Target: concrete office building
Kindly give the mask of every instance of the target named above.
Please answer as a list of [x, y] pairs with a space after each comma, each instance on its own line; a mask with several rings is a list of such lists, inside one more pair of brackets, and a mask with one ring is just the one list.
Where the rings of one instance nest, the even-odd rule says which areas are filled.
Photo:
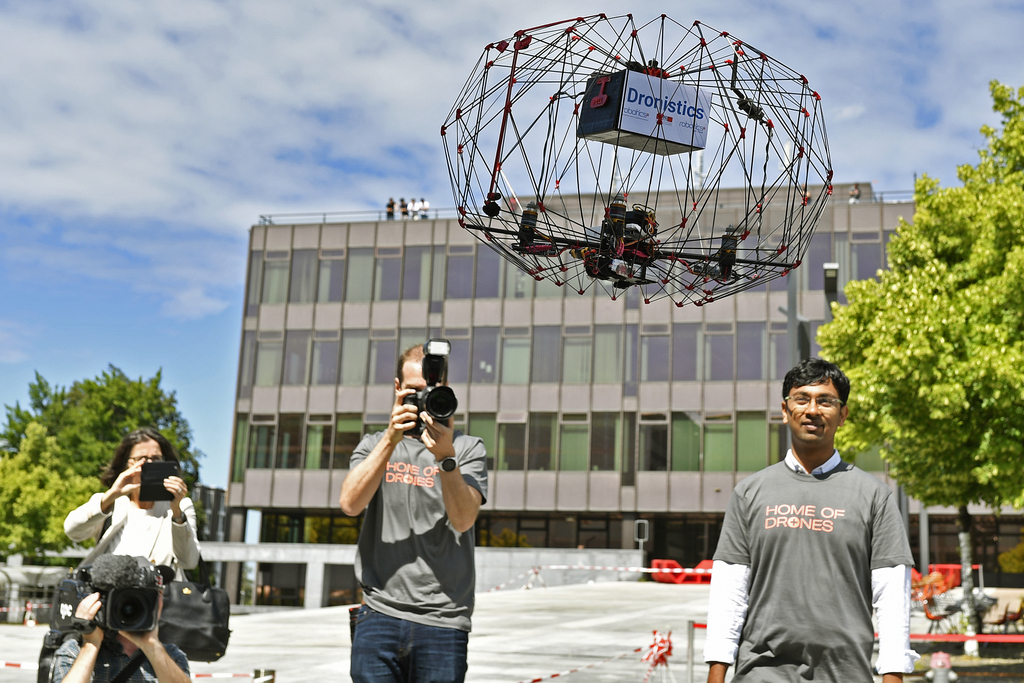
[[[484, 440], [490, 457], [490, 493], [477, 525], [478, 546], [633, 548], [633, 520], [650, 520], [649, 557], [673, 558], [688, 566], [711, 556], [733, 484], [785, 455], [785, 435], [780, 406], [781, 378], [790, 366], [785, 314], [787, 281], [785, 277], [703, 307], [676, 307], [667, 299], [645, 304], [634, 287], [614, 301], [595, 286], [583, 296], [546, 282], [536, 282], [504, 261], [452, 219], [256, 225], [251, 230], [228, 505], [232, 508], [229, 540], [242, 541], [246, 510], [261, 510], [261, 542], [355, 543], [360, 520], [346, 517], [336, 504], [351, 452], [362, 435], [385, 427], [392, 403], [395, 360], [400, 350], [436, 335], [451, 340], [450, 382], [460, 400], [456, 426]], [[878, 201], [868, 183], [861, 183], [862, 201], [849, 204], [846, 186], [837, 186], [799, 269], [799, 308], [814, 333], [825, 317], [823, 263], [837, 261], [841, 288], [849, 279], [873, 277], [885, 264], [885, 248], [901, 217], [912, 221], [913, 203]], [[260, 564], [258, 603], [302, 605], [303, 571], [299, 565]], [[350, 566], [331, 567], [324, 579], [331, 604], [351, 601], [356, 593]], [[932, 562], [956, 545], [954, 521], [932, 516]], [[721, 196], [717, 219], [738, 224], [740, 193], [733, 204]], [[885, 477], [877, 452], [858, 455], [857, 465]], [[1020, 519], [1003, 533], [1015, 544]], [[978, 558], [992, 560], [1001, 547], [982, 550]], [[659, 211], [659, 220], [671, 225], [671, 210]]]

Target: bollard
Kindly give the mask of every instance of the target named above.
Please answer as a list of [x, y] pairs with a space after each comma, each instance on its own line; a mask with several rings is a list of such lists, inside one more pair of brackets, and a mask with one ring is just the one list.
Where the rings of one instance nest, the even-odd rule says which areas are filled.
[[687, 622], [687, 683], [694, 683], [694, 661], [695, 657], [694, 648], [694, 641], [695, 623], [692, 619]]
[[925, 678], [931, 683], [952, 683], [958, 680], [958, 675], [952, 670], [950, 654], [943, 652], [936, 652], [931, 655], [930, 670], [925, 674]]
[[274, 683], [276, 680], [275, 676], [276, 674], [275, 670], [257, 669], [253, 673], [253, 683]]

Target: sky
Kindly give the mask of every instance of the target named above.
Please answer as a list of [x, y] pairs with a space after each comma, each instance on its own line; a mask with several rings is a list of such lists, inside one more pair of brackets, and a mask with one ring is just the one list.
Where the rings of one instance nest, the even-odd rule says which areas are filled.
[[525, 28], [585, 15], [632, 13], [639, 23], [665, 13], [684, 25], [696, 20], [745, 40], [806, 76], [822, 97], [836, 182], [872, 182], [877, 192], [910, 191], [915, 175], [927, 174], [956, 186], [956, 166], [976, 161], [981, 126], [999, 124], [988, 95], [989, 80], [1024, 86], [1024, 65], [1010, 37], [1024, 34], [1024, 5], [1015, 2], [883, 1], [816, 3], [800, 0], [655, 3], [647, 0], [602, 7], [589, 2], [483, 1], [192, 0], [0, 1], [0, 405], [24, 404], [34, 372], [63, 387], [115, 365], [137, 379], [162, 371], [164, 389], [173, 390], [205, 457], [200, 476], [207, 485], [226, 486], [241, 320], [248, 229], [267, 213], [379, 210], [389, 196], [426, 196], [435, 208], [453, 206], [439, 129], [485, 46]]

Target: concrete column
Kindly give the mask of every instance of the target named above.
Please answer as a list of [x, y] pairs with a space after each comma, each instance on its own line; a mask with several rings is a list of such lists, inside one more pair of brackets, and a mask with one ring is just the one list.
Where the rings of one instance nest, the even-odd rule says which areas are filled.
[[304, 607], [308, 609], [311, 608], [319, 608], [323, 606], [324, 581], [325, 571], [325, 564], [321, 561], [312, 561], [306, 564], [305, 590]]

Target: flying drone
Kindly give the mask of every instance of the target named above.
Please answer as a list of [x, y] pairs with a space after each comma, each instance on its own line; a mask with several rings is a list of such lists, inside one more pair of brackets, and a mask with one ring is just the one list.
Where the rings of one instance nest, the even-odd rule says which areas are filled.
[[583, 294], [595, 287], [615, 298], [630, 287], [638, 287], [645, 302], [668, 297], [680, 307], [690, 302], [699, 306], [781, 276], [799, 266], [816, 223], [831, 194], [832, 173], [820, 97], [804, 77], [743, 40], [696, 22], [687, 27], [663, 15], [641, 26], [630, 15], [611, 17], [601, 14], [519, 30], [512, 36], [486, 46], [441, 129], [460, 225], [528, 275]]

